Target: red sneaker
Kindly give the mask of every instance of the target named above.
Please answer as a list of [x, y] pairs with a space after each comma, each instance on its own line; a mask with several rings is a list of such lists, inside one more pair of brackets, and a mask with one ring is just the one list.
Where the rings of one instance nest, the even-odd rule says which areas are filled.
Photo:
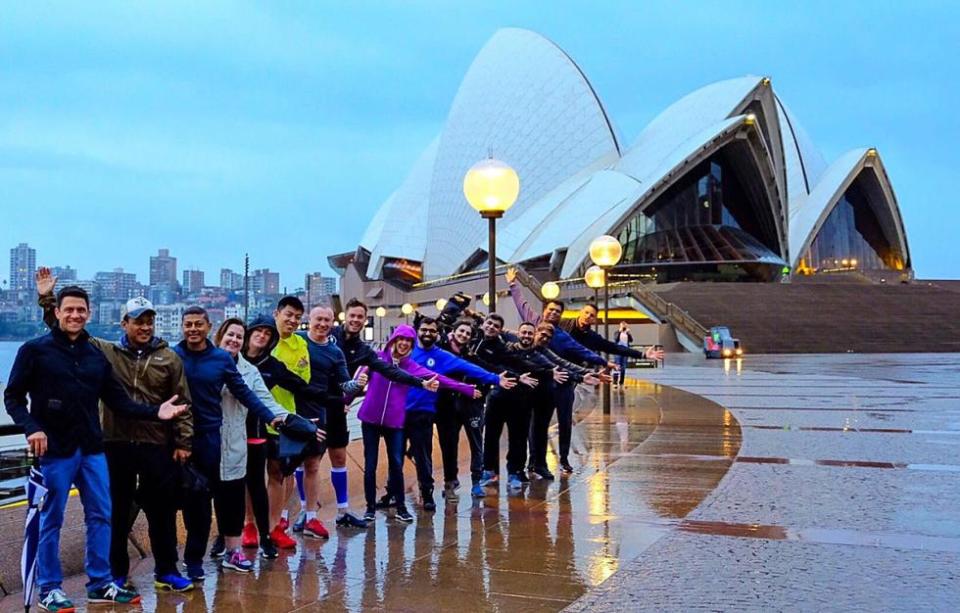
[[281, 518], [278, 525], [281, 529], [281, 530], [285, 532], [289, 527], [289, 522], [287, 518], [283, 517], [281, 517]]
[[318, 519], [314, 518], [306, 522], [304, 529], [304, 534], [316, 538], [329, 538], [329, 533], [322, 523]]
[[270, 532], [270, 538], [274, 545], [279, 549], [296, 549], [296, 541], [286, 534], [279, 524]]
[[256, 526], [252, 523], [247, 523], [244, 527], [242, 533], [242, 547], [247, 548], [257, 548], [259, 544], [259, 535]]

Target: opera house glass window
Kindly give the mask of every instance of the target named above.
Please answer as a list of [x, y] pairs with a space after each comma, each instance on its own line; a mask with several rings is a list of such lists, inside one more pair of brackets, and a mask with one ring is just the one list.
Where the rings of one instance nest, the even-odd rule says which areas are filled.
[[869, 199], [862, 179], [858, 178], [841, 197], [801, 259], [798, 272], [809, 274], [816, 272], [828, 272], [850, 270], [880, 271], [885, 270], [904, 270], [904, 258], [886, 233]]
[[728, 147], [696, 166], [647, 208], [629, 220], [618, 236], [625, 249], [621, 268], [653, 269], [663, 281], [714, 277], [719, 278], [770, 279], [786, 264], [779, 255], [776, 225], [758, 173], [751, 163]]

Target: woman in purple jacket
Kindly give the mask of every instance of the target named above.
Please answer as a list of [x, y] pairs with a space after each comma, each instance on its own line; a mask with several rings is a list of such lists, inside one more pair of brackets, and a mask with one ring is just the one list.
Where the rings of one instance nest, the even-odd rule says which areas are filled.
[[[388, 462], [388, 492], [398, 503], [395, 516], [398, 520], [408, 523], [413, 520], [404, 503], [403, 467], [403, 432], [406, 398], [409, 386], [390, 381], [378, 373], [372, 373], [365, 397], [357, 416], [361, 423], [365, 458], [364, 485], [367, 508], [364, 519], [370, 523], [375, 520], [376, 475], [379, 456], [379, 442], [382, 437], [386, 446]], [[475, 398], [480, 393], [474, 386], [453, 380], [433, 372], [413, 361], [410, 357], [416, 337], [413, 328], [407, 325], [399, 325], [378, 356], [415, 376], [428, 378], [438, 384], [439, 388], [452, 390]], [[438, 388], [432, 385], [432, 392]]]

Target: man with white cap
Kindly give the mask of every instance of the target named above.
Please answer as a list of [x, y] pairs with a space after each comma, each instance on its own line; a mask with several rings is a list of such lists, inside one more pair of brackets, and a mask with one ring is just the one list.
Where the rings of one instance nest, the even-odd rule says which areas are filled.
[[[155, 562], [155, 586], [161, 590], [186, 591], [194, 586], [177, 571], [176, 490], [176, 462], [184, 462], [190, 457], [194, 418], [189, 410], [169, 422], [148, 421], [101, 410], [101, 419], [109, 474], [112, 508], [110, 562], [114, 579], [120, 586], [133, 587], [126, 581], [129, 570], [127, 540], [135, 515], [134, 498], [142, 507], [148, 520], [148, 531]], [[189, 404], [190, 395], [180, 358], [164, 340], [154, 336], [155, 309], [150, 301], [142, 297], [134, 297], [126, 302], [121, 323], [123, 333], [117, 341], [93, 338], [89, 341], [102, 352], [110, 363], [115, 377], [133, 400], [147, 404], [159, 404], [174, 395]], [[53, 310], [57, 302], [53, 294], [56, 279], [47, 268], [40, 268], [36, 275], [40, 306], [44, 309], [44, 321], [52, 328], [56, 323]]]

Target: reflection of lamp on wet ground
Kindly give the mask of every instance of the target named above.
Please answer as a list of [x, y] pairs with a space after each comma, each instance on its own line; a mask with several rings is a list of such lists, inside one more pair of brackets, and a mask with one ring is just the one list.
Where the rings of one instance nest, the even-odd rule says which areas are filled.
[[[614, 236], [604, 235], [592, 240], [589, 249], [590, 257], [593, 262], [603, 273], [604, 303], [604, 337], [609, 340], [609, 286], [606, 272], [620, 261], [622, 254], [622, 246]], [[610, 414], [610, 384], [604, 382], [602, 391], [603, 397], [602, 405], [604, 415]]]
[[[484, 218], [489, 220], [488, 229], [488, 296], [496, 297], [496, 219], [502, 216], [515, 202], [519, 194], [519, 178], [513, 168], [498, 160], [489, 158], [479, 162], [469, 169], [464, 178], [463, 187], [464, 195], [471, 206]], [[489, 312], [496, 312], [496, 301], [493, 297]]]
[[401, 311], [405, 317], [405, 322], [409, 325], [409, 315], [414, 312], [414, 307], [409, 303], [404, 303], [401, 307]]

